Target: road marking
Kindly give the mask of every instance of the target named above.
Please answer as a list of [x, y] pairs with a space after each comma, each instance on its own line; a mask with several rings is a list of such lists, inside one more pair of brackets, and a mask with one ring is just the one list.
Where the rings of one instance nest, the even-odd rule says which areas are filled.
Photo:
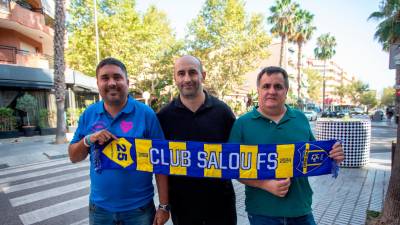
[[30, 164], [32, 165], [13, 167], [8, 167], [10, 168], [0, 170], [0, 176], [14, 173], [26, 171], [31, 170], [38, 169], [46, 167], [58, 165], [70, 162], [70, 160], [64, 159], [62, 160], [57, 160], [44, 163], [43, 162], [39, 164], [40, 163]]
[[55, 177], [47, 178], [42, 179], [24, 183], [10, 186], [5, 186], [2, 188], [3, 192], [7, 194], [13, 192], [24, 190], [45, 185], [63, 181], [76, 178], [83, 177], [89, 175], [89, 169], [81, 171], [80, 171], [63, 175]]
[[90, 181], [88, 180], [87, 180], [75, 183], [64, 186], [54, 188], [22, 196], [10, 199], [10, 204], [14, 207], [26, 204], [45, 199], [65, 194], [71, 192], [81, 190], [90, 187]]
[[60, 203], [46, 207], [42, 208], [26, 213], [19, 215], [19, 216], [21, 220], [24, 225], [29, 225], [40, 222], [44, 220], [48, 219], [79, 209], [83, 208], [88, 206], [88, 195], [86, 195], [81, 197]]
[[47, 175], [59, 172], [64, 172], [67, 170], [77, 169], [80, 168], [88, 166], [88, 163], [81, 163], [77, 164], [73, 164], [60, 167], [47, 169], [39, 171], [27, 173], [15, 176], [8, 177], [0, 179], [0, 184], [2, 184], [10, 182], [17, 181], [25, 179], [32, 178], [40, 176]]
[[85, 219], [84, 219], [80, 221], [70, 224], [71, 225], [89, 225], [89, 219], [87, 218]]

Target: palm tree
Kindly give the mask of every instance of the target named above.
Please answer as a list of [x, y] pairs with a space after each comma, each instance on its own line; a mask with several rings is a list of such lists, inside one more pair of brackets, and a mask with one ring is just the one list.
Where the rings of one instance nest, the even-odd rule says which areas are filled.
[[281, 40], [281, 44], [279, 64], [282, 68], [283, 56], [286, 42], [287, 38], [293, 34], [294, 30], [294, 21], [296, 11], [299, 7], [298, 3], [294, 3], [290, 0], [277, 0], [276, 5], [271, 7], [269, 11], [273, 14], [268, 18], [268, 22], [272, 24], [271, 32], [275, 35], [280, 36]]
[[[373, 19], [381, 22], [379, 23], [374, 36], [383, 46], [383, 50], [387, 50], [392, 46], [400, 46], [400, 2], [397, 0], [387, 0], [382, 2], [379, 11], [373, 12], [368, 19]], [[392, 163], [392, 169], [387, 192], [381, 216], [371, 224], [385, 224], [389, 225], [400, 224], [400, 151], [400, 126], [397, 126], [397, 141], [396, 148]], [[400, 87], [400, 65], [396, 64], [396, 87]], [[400, 96], [396, 95], [395, 102], [396, 112], [400, 113]]]
[[300, 9], [296, 11], [295, 18], [295, 24], [293, 36], [289, 37], [289, 40], [297, 44], [298, 48], [297, 71], [297, 84], [298, 82], [297, 93], [298, 98], [300, 101], [301, 85], [301, 60], [302, 50], [303, 44], [304, 44], [311, 39], [312, 35], [316, 29], [316, 27], [312, 25], [314, 15], [307, 11], [302, 9]]
[[65, 4], [64, 0], [56, 0], [55, 3], [54, 43], [54, 86], [56, 99], [57, 113], [57, 120], [56, 141], [55, 139], [56, 144], [64, 143], [65, 139], [65, 118], [64, 114], [65, 96], [65, 78], [64, 73], [65, 69], [64, 52], [65, 30]]
[[323, 60], [324, 64], [323, 81], [323, 91], [322, 100], [323, 105], [322, 109], [324, 112], [325, 108], [325, 89], [326, 83], [325, 79], [326, 67], [326, 61], [330, 59], [335, 55], [336, 51], [335, 52], [336, 43], [336, 39], [328, 33], [320, 36], [317, 40], [317, 46], [314, 50], [314, 54], [316, 59]]

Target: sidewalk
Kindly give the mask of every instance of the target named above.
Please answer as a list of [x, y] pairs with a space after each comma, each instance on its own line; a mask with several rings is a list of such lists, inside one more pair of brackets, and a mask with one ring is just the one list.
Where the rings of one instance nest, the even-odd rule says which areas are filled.
[[[310, 183], [314, 192], [313, 201], [313, 211], [317, 224], [326, 225], [330, 224], [341, 225], [345, 224], [354, 225], [365, 225], [366, 210], [381, 211], [390, 175], [390, 171], [391, 163], [390, 159], [391, 155], [389, 148], [387, 151], [381, 151], [378, 153], [371, 153], [370, 158], [370, 163], [365, 168], [341, 168], [338, 179], [334, 179], [329, 175], [314, 177], [310, 177]], [[49, 136], [44, 136], [24, 137], [16, 139], [0, 139], [0, 152], [2, 155], [0, 163], [0, 167], [22, 165], [42, 161], [48, 161], [55, 158], [63, 157], [67, 157], [67, 148], [68, 144], [56, 145], [52, 143], [54, 135]], [[249, 225], [244, 204], [245, 198], [243, 185], [235, 180], [233, 182], [236, 194], [236, 199], [238, 218], [238, 225]], [[372, 126], [379, 126], [375, 122]], [[171, 225], [171, 220], [166, 224]]]
[[390, 121], [385, 120], [381, 121], [371, 121], [371, 126], [374, 127], [385, 127], [390, 128], [397, 129], [397, 124], [392, 120]]

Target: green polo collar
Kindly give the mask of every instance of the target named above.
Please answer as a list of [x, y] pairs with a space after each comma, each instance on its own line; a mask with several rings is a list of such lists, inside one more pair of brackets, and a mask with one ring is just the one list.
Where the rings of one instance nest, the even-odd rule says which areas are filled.
[[[287, 109], [284, 116], [282, 118], [279, 122], [280, 123], [286, 122], [287, 121], [291, 119], [289, 118], [296, 118], [296, 114], [295, 113], [291, 107], [285, 104], [285, 105]], [[259, 119], [259, 118], [267, 120], [268, 122], [272, 120], [268, 118], [263, 115], [256, 109], [258, 109], [258, 105], [257, 107], [254, 107], [251, 113], [252, 113], [252, 119]]]

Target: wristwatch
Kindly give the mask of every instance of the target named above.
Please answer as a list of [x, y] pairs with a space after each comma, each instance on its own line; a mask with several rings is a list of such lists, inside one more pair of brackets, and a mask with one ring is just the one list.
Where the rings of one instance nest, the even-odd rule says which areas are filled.
[[168, 204], [159, 204], [158, 209], [165, 210], [163, 211], [170, 212], [171, 206]]

